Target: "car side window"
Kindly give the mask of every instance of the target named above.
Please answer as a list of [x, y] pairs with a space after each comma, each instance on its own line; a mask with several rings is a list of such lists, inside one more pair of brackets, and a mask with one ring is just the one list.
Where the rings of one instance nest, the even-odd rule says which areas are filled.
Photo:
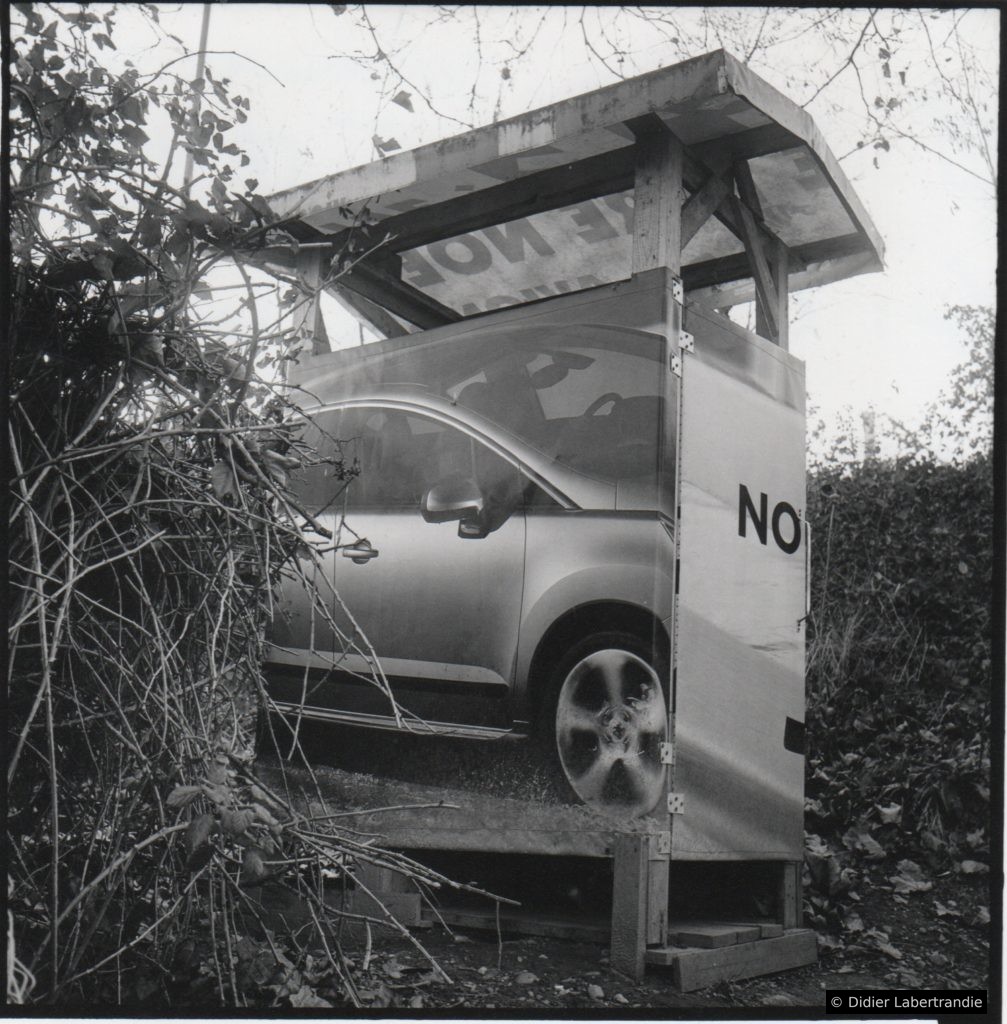
[[341, 436], [349, 442], [349, 452], [359, 459], [360, 474], [348, 487], [347, 504], [349, 508], [419, 509], [423, 495], [436, 484], [451, 477], [461, 477], [474, 480], [489, 503], [511, 512], [522, 504], [525, 479], [518, 468], [466, 432], [435, 419], [394, 409], [365, 407], [345, 409], [340, 426]]

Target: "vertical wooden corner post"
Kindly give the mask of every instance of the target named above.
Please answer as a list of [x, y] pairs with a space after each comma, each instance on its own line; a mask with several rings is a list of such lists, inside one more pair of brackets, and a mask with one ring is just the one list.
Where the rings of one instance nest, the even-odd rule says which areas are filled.
[[[631, 271], [635, 275], [665, 267], [677, 278], [681, 273], [684, 146], [655, 114], [628, 123], [635, 135], [634, 218]], [[661, 846], [657, 835], [617, 833], [613, 842], [613, 891], [610, 962], [613, 968], [639, 981], [644, 975], [646, 945], [666, 943], [669, 882], [670, 845]], [[663, 803], [654, 814], [669, 828], [666, 796], [662, 796]]]
[[320, 297], [323, 286], [323, 253], [316, 249], [304, 249], [297, 253], [295, 268], [296, 274], [302, 293], [296, 301], [291, 316], [294, 337], [298, 339], [311, 337], [312, 349], [308, 354], [315, 355], [331, 350], [325, 331], [320, 308]]
[[780, 895], [780, 922], [784, 929], [795, 929], [801, 927], [803, 915], [802, 880], [803, 862], [784, 862], [781, 866]]

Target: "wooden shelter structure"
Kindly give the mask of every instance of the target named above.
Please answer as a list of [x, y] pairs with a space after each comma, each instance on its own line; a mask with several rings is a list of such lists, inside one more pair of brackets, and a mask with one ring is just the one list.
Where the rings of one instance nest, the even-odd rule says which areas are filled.
[[[678, 432], [676, 601], [667, 797], [650, 816], [622, 828], [571, 807], [558, 813], [482, 794], [451, 811], [402, 814], [379, 825], [392, 845], [613, 857], [612, 965], [639, 977], [645, 962], [673, 965], [683, 988], [805, 963], [815, 958], [814, 934], [800, 928], [803, 766], [803, 631], [808, 541], [801, 513], [804, 499], [804, 367], [788, 353], [788, 293], [882, 268], [882, 244], [866, 212], [808, 114], [721, 50], [562, 102], [278, 193], [269, 202], [299, 246], [267, 250], [267, 265], [297, 277], [309, 295], [329, 292], [387, 339], [378, 346], [410, 345], [414, 333], [474, 331], [518, 315], [548, 324], [588, 316], [664, 334], [668, 342], [670, 419]], [[762, 861], [779, 870], [773, 919], [690, 928], [668, 921], [669, 871], [676, 861]], [[309, 305], [302, 322], [316, 355], [296, 372], [301, 384], [339, 368]], [[360, 808], [359, 826], [373, 828], [357, 776], [350, 782], [328, 772], [333, 796]], [[375, 782], [376, 805], [423, 802], [405, 788]], [[722, 310], [754, 300], [755, 334], [732, 323]], [[717, 539], [721, 525], [744, 547], [730, 548]], [[730, 467], [729, 475], [714, 480], [710, 466]], [[790, 496], [771, 508], [766, 494]], [[768, 542], [770, 510], [777, 550]]]

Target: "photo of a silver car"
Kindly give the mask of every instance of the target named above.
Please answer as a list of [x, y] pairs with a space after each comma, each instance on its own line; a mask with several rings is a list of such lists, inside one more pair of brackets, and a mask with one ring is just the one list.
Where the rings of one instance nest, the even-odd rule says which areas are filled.
[[[659, 799], [665, 773], [659, 750], [667, 738], [668, 586], [656, 585], [654, 573], [674, 560], [673, 522], [661, 499], [674, 473], [674, 451], [663, 444], [665, 341], [652, 333], [587, 324], [541, 329], [510, 327], [460, 339], [450, 338], [347, 364], [337, 383], [314, 406], [304, 400], [310, 423], [304, 436], [321, 454], [320, 462], [292, 482], [301, 504], [336, 533], [343, 518], [357, 537], [329, 556], [334, 588], [345, 608], [333, 611], [338, 630], [327, 631], [295, 593], [273, 625], [271, 671], [276, 701], [309, 717], [380, 728], [397, 724], [385, 692], [362, 678], [368, 657], [342, 647], [337, 635], [365, 636], [389, 681], [396, 701], [420, 730], [488, 738], [529, 733], [549, 744], [577, 798], [620, 815], [646, 813]], [[334, 455], [355, 461], [360, 473], [346, 485], [333, 470]]]

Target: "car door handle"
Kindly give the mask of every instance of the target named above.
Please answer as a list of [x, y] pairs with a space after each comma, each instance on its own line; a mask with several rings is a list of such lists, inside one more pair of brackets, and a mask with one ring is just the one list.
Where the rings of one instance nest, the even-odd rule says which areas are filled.
[[379, 556], [379, 550], [371, 546], [368, 540], [362, 539], [357, 541], [354, 545], [349, 546], [342, 549], [342, 557], [349, 558], [356, 564], [364, 564], [371, 559]]

